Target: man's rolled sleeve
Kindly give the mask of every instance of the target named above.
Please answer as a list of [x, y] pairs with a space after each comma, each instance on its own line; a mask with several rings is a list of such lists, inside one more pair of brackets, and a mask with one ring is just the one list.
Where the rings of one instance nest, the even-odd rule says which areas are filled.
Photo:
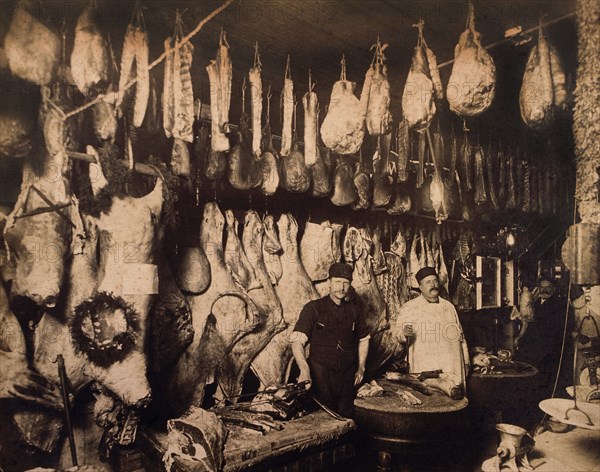
[[302, 341], [303, 345], [310, 341], [315, 317], [315, 310], [311, 303], [309, 303], [303, 307], [290, 338], [290, 342], [298, 341]]
[[365, 341], [369, 339], [370, 339], [370, 331], [364, 320], [364, 317], [361, 312], [359, 312], [357, 318], [358, 323], [357, 329], [358, 327], [358, 332], [357, 332], [359, 340], [360, 341]]

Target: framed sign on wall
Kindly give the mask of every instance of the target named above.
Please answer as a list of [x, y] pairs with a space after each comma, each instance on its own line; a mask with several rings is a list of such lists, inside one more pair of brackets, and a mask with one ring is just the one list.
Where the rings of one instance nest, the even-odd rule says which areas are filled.
[[498, 308], [502, 307], [502, 266], [500, 257], [476, 256], [476, 310], [491, 308]]

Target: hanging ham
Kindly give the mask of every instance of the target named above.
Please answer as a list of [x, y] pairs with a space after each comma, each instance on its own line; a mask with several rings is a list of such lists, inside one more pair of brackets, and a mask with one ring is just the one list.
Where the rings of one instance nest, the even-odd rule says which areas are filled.
[[287, 190], [293, 193], [305, 193], [309, 188], [311, 183], [309, 170], [306, 165], [304, 157], [299, 148], [295, 123], [295, 116], [294, 121], [293, 142], [291, 152], [286, 156], [282, 156], [280, 163], [280, 177], [282, 186]]
[[315, 164], [310, 169], [312, 185], [310, 195], [314, 197], [327, 197], [331, 191], [332, 185], [329, 169], [325, 162], [321, 157], [319, 147], [316, 148], [317, 154]]
[[496, 79], [496, 69], [493, 59], [481, 44], [481, 34], [475, 30], [473, 5], [470, 1], [467, 23], [467, 28], [460, 36], [459, 41], [455, 48], [455, 58], [446, 93], [451, 110], [464, 117], [471, 117], [481, 114], [490, 107], [495, 97]]
[[245, 291], [249, 291], [260, 287], [260, 282], [257, 280], [253, 265], [248, 258], [243, 249], [238, 234], [238, 222], [231, 210], [225, 210], [226, 228], [226, 239], [224, 256], [226, 266], [234, 281]]
[[102, 90], [108, 81], [110, 68], [110, 59], [107, 43], [97, 25], [94, 16], [96, 12], [93, 6], [89, 4], [83, 11], [78, 18], [75, 30], [75, 35], [72, 53], [71, 54], [71, 73], [74, 81], [79, 91], [85, 95], [92, 94], [97, 90]]
[[14, 75], [39, 85], [45, 85], [53, 81], [57, 73], [61, 58], [61, 42], [58, 36], [26, 11], [26, 2], [20, 1], [14, 11], [8, 30], [4, 39], [4, 48], [9, 68]]
[[371, 201], [371, 183], [369, 175], [363, 171], [363, 166], [360, 162], [355, 172], [353, 180], [354, 186], [356, 190], [357, 198], [352, 205], [353, 210], [364, 210], [369, 208]]
[[398, 182], [406, 182], [408, 179], [408, 165], [410, 157], [410, 137], [409, 124], [405, 118], [398, 123], [397, 138], [397, 167], [396, 169]]
[[262, 172], [260, 163], [254, 156], [251, 147], [246, 114], [242, 110], [242, 115], [239, 128], [237, 129], [238, 141], [229, 154], [229, 169], [228, 178], [231, 185], [238, 190], [248, 190], [261, 185], [262, 181]]
[[334, 84], [327, 114], [321, 126], [321, 137], [326, 147], [338, 154], [355, 154], [359, 150], [364, 138], [364, 116], [359, 99], [354, 95], [356, 83], [346, 80], [346, 67], [345, 58], [343, 58], [340, 80]]
[[282, 248], [276, 228], [276, 224], [273, 215], [266, 215], [263, 221], [265, 234], [262, 243], [262, 256], [272, 285], [277, 285], [282, 276], [283, 270], [281, 260]]
[[421, 130], [427, 128], [431, 122], [436, 111], [436, 106], [434, 100], [434, 87], [428, 62], [426, 49], [422, 33], [422, 26], [420, 26], [418, 43], [414, 50], [410, 71], [407, 77], [402, 97], [402, 105], [403, 115], [409, 126]]
[[524, 123], [531, 128], [540, 130], [545, 128], [551, 124], [555, 115], [555, 111], [565, 107], [567, 95], [565, 84], [565, 76], [556, 51], [551, 47], [546, 38], [540, 22], [538, 37], [538, 44], [532, 48], [526, 65], [519, 97], [519, 101], [521, 117]]

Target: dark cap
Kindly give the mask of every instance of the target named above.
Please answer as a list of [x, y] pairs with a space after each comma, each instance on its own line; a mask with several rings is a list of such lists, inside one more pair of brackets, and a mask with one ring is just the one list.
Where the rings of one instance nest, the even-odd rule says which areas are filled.
[[353, 267], [346, 263], [335, 263], [330, 266], [329, 271], [329, 278], [338, 277], [347, 279], [351, 281], [352, 279]]
[[437, 276], [438, 275], [436, 271], [433, 267], [424, 267], [419, 270], [415, 275], [415, 277], [418, 283], [423, 279], [428, 276], [433, 275]]

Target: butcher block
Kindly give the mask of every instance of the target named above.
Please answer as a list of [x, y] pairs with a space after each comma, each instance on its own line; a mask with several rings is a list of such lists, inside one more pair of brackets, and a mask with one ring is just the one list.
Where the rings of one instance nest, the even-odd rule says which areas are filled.
[[[305, 470], [328, 470], [331, 465], [353, 458], [355, 452], [353, 438], [356, 425], [353, 420], [341, 420], [334, 418], [323, 411], [319, 410], [298, 419], [281, 422], [283, 429], [279, 431], [272, 430], [263, 435], [259, 433], [233, 428], [229, 432], [224, 451], [225, 464], [223, 472], [252, 471]], [[146, 470], [165, 470], [161, 460], [167, 447], [167, 430], [156, 426], [144, 426], [138, 433], [138, 446], [144, 457]], [[186, 461], [176, 458], [172, 472], [198, 472], [199, 462]]]

